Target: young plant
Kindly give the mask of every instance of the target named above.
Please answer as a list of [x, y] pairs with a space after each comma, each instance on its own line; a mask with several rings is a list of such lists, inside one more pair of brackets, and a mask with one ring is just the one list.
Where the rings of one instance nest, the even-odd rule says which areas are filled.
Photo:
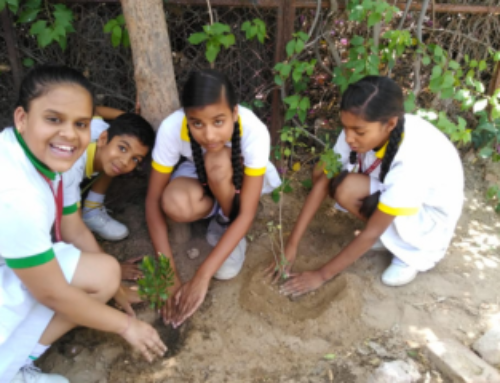
[[168, 258], [161, 253], [159, 253], [157, 257], [147, 256], [144, 257], [139, 267], [143, 274], [143, 278], [138, 280], [138, 284], [139, 288], [138, 293], [141, 298], [148, 301], [151, 309], [157, 310], [164, 306], [169, 297], [169, 293], [168, 289], [174, 284], [174, 273]]
[[230, 25], [219, 23], [218, 22], [211, 25], [207, 25], [203, 26], [203, 32], [199, 32], [191, 34], [188, 39], [189, 42], [194, 45], [198, 45], [206, 41], [206, 49], [205, 56], [209, 63], [214, 63], [221, 49], [221, 45], [225, 47], [226, 49], [235, 44], [235, 36], [231, 32]]
[[242, 24], [241, 29], [246, 34], [246, 39], [250, 41], [257, 37], [260, 43], [264, 44], [265, 39], [267, 34], [266, 31], [266, 24], [260, 18], [256, 18], [251, 21], [246, 21]]

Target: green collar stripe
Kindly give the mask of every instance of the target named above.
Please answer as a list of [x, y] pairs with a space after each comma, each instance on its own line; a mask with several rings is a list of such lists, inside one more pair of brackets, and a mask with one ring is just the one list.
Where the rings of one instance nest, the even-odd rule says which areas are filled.
[[78, 203], [75, 203], [75, 204], [68, 206], [64, 207], [63, 210], [63, 215], [70, 215], [78, 211]]
[[23, 150], [30, 161], [34, 165], [37, 170], [51, 180], [55, 180], [56, 173], [51, 171], [48, 167], [35, 157], [28, 147], [22, 136], [20, 134], [15, 127], [13, 129], [15, 133], [17, 139]]
[[21, 258], [10, 259], [8, 258], [4, 258], [7, 265], [9, 267], [12, 269], [22, 269], [34, 267], [42, 265], [54, 259], [55, 254], [52, 248], [43, 253], [27, 257]]

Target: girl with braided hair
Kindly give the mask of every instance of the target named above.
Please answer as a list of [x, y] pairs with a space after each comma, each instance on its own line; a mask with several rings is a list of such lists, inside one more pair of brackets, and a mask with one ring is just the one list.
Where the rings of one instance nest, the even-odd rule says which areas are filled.
[[[227, 77], [213, 69], [191, 73], [184, 87], [181, 98], [182, 107], [164, 120], [159, 129], [153, 153], [153, 164], [146, 204], [146, 216], [150, 234], [156, 251], [164, 254], [170, 259], [175, 271], [175, 265], [169, 243], [164, 215], [177, 222], [191, 222], [205, 218], [211, 218], [207, 233], [207, 240], [214, 248], [191, 280], [182, 284], [176, 273], [172, 297], [162, 311], [164, 321], [177, 327], [196, 311], [203, 301], [211, 278], [226, 280], [235, 277], [241, 269], [245, 258], [246, 244], [245, 236], [253, 221], [261, 193], [270, 192], [280, 185], [281, 181], [274, 166], [269, 162], [270, 138], [267, 128], [252, 111], [237, 104], [235, 92]], [[174, 170], [181, 157], [186, 159]]]
[[[286, 245], [285, 254], [288, 261], [287, 272], [289, 272], [296, 257], [298, 244], [308, 225], [324, 199], [329, 195], [336, 200], [336, 207], [352, 214], [366, 222], [365, 229], [334, 258], [319, 270], [293, 274], [281, 288], [285, 295], [297, 296], [316, 289], [348, 267], [369, 250], [387, 249], [393, 256], [392, 262], [382, 275], [382, 282], [389, 286], [402, 286], [412, 281], [418, 273], [427, 271], [443, 258], [452, 238], [463, 204], [463, 170], [458, 153], [447, 137], [430, 123], [415, 115], [404, 114], [402, 89], [389, 77], [369, 76], [349, 86], [341, 101], [341, 120], [344, 128], [333, 149], [340, 157], [344, 170], [330, 181], [324, 173], [322, 164], [318, 164], [313, 173], [314, 186], [304, 205]], [[275, 280], [279, 277], [274, 263], [268, 270]]]

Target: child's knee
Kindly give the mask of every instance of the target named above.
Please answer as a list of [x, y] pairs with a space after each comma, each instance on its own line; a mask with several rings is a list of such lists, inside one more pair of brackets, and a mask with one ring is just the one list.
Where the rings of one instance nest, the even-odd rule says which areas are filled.
[[229, 148], [225, 149], [215, 153], [207, 152], [204, 159], [206, 172], [208, 180], [215, 183], [219, 183], [231, 178], [233, 172], [231, 160], [231, 153]]
[[191, 199], [188, 193], [183, 193], [173, 192], [171, 193], [167, 192], [163, 195], [161, 207], [166, 216], [176, 222], [191, 222], [193, 215], [193, 208], [191, 203]]
[[353, 197], [357, 194], [354, 189], [355, 187], [355, 182], [353, 182], [353, 177], [350, 176], [352, 175], [348, 175], [337, 185], [334, 198], [339, 205], [344, 206], [351, 205], [353, 201]]
[[105, 280], [101, 282], [103, 282], [101, 290], [101, 294], [106, 302], [112, 298], [116, 293], [120, 287], [121, 279], [121, 268], [119, 263], [115, 257], [105, 254], [104, 256], [105, 258], [100, 266], [104, 269]]

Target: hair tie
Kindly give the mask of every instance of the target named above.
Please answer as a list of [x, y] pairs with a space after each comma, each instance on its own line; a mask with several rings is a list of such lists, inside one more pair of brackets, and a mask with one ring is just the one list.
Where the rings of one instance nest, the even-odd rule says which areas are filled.
[[202, 183], [202, 186], [207, 186], [207, 183]]
[[235, 194], [240, 194], [240, 190], [238, 188], [236, 191], [235, 189]]

